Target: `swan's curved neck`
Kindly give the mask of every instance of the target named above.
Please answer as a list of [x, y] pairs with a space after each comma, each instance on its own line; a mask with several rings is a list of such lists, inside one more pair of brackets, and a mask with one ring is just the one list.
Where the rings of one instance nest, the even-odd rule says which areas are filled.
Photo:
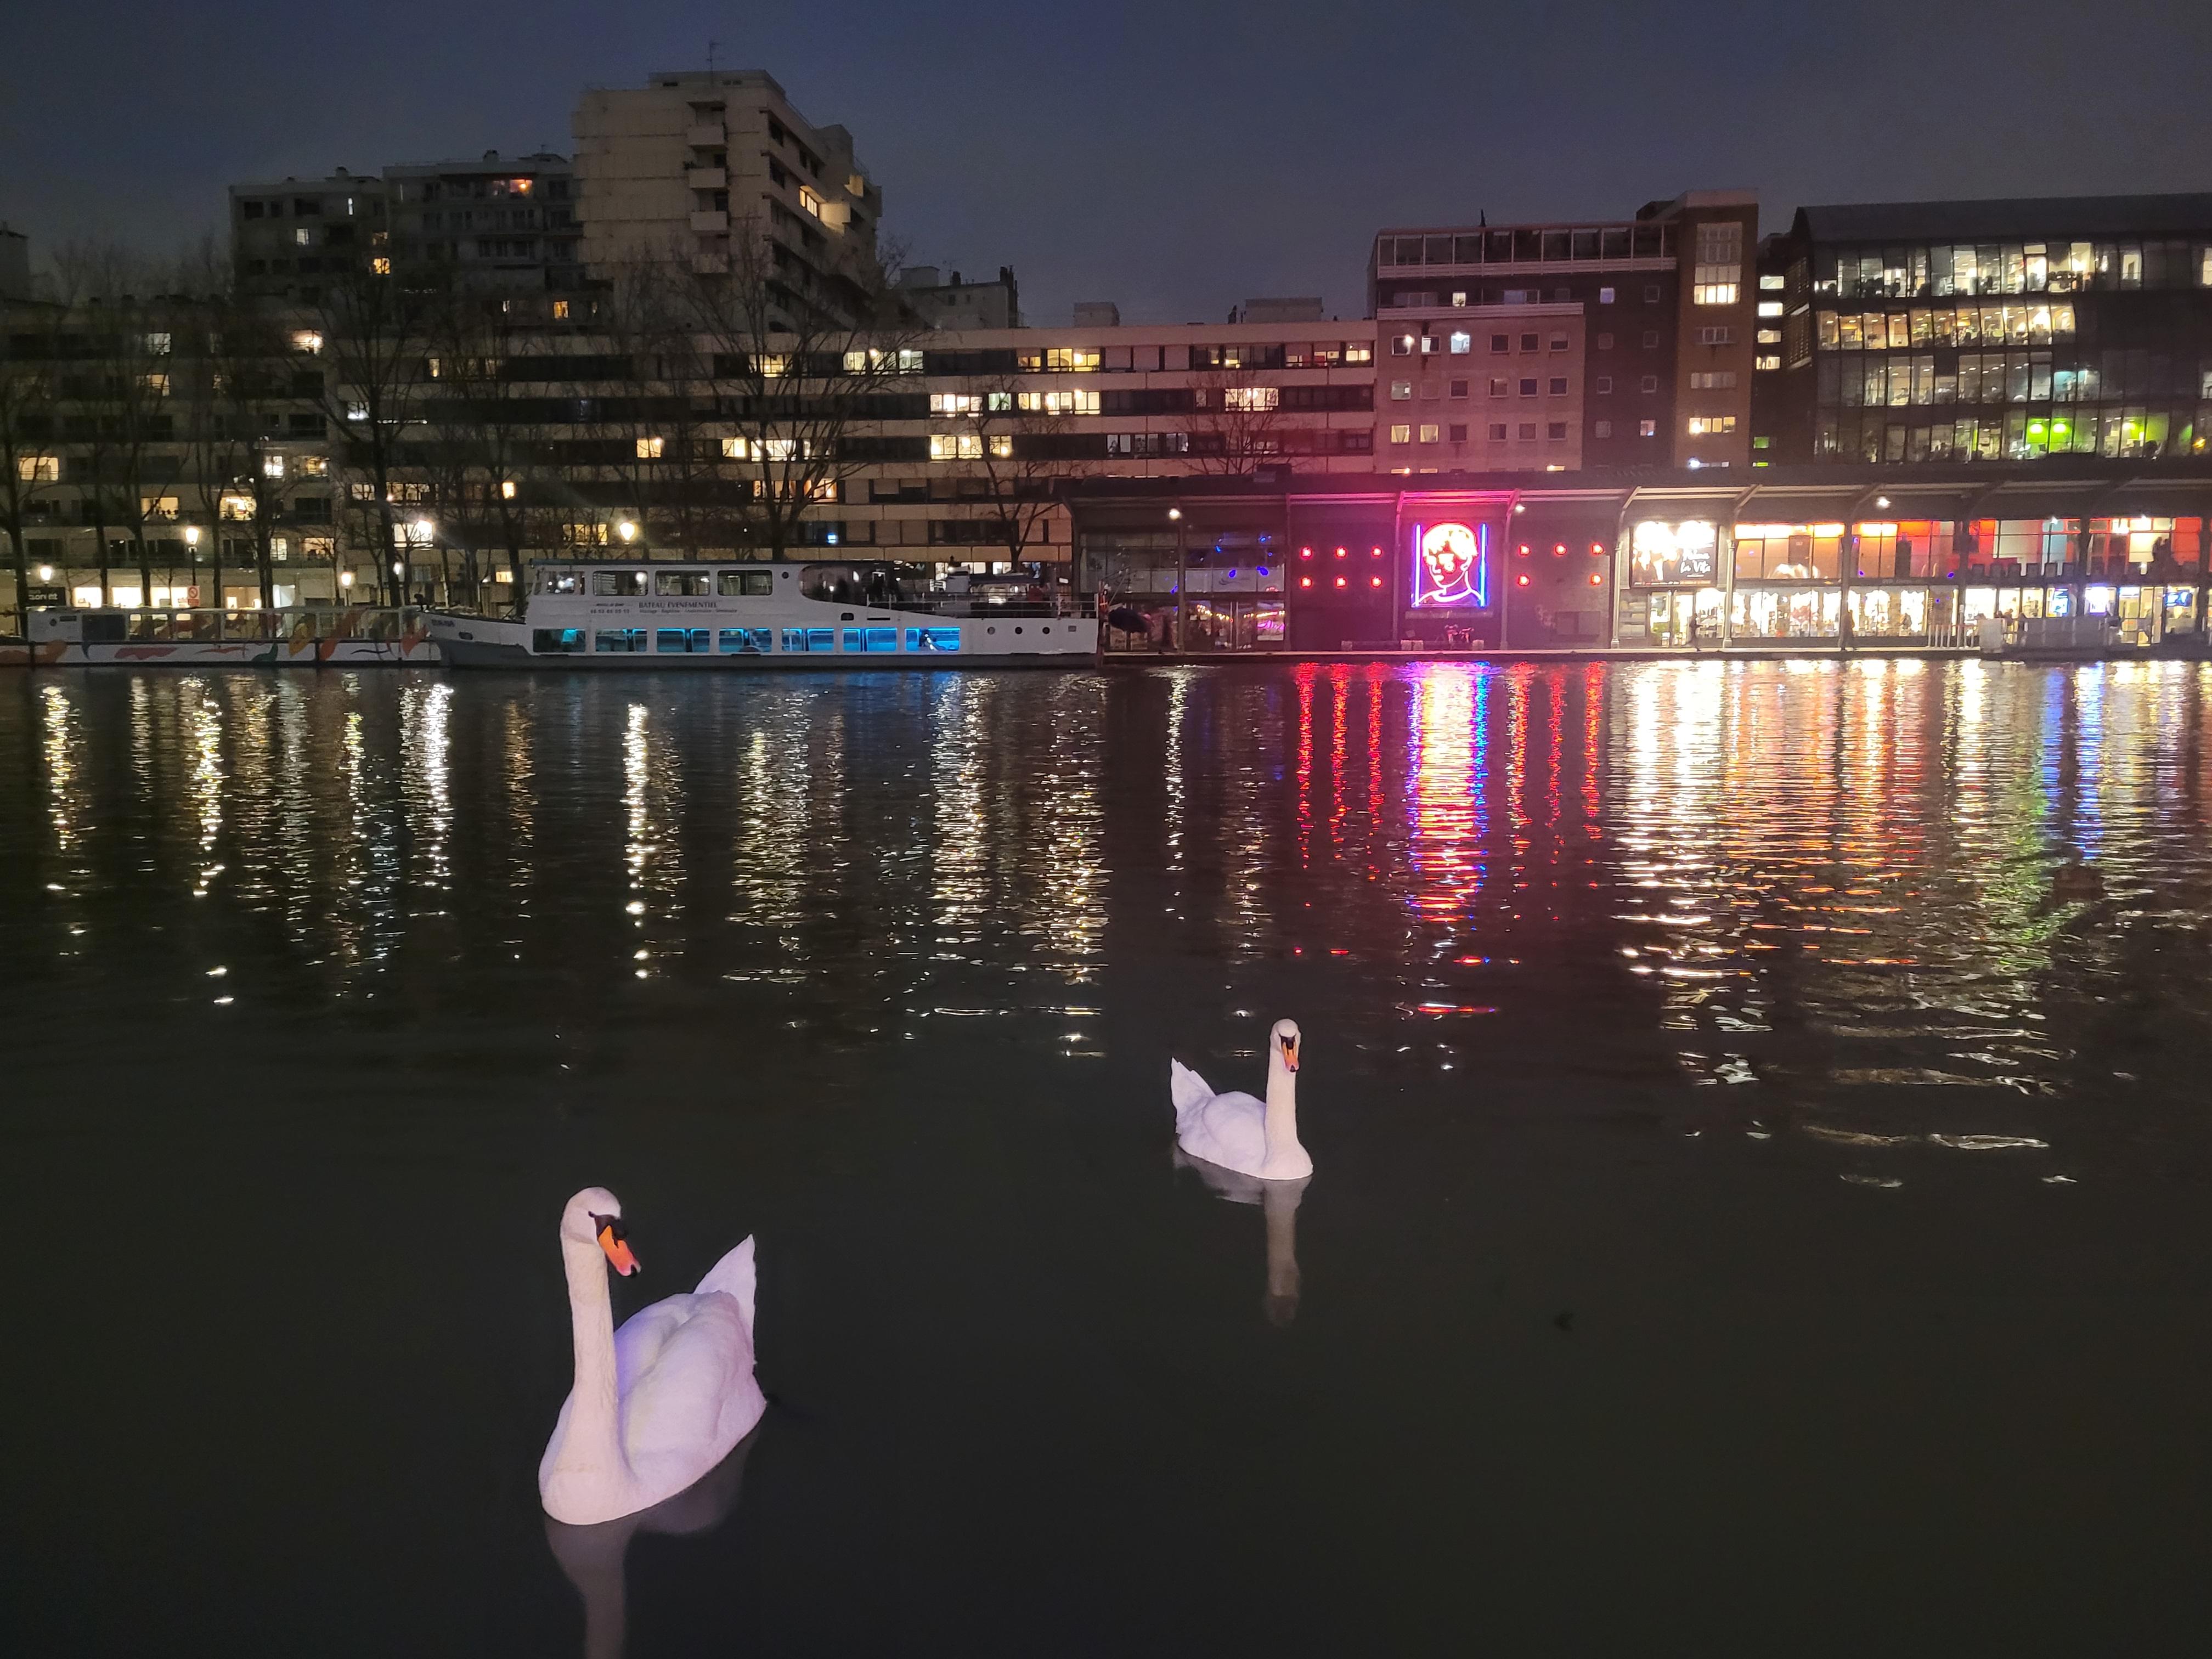
[[562, 1238], [562, 1250], [571, 1309], [574, 1368], [573, 1401], [558, 1466], [600, 1479], [629, 1480], [629, 1472], [621, 1442], [617, 1372], [607, 1268], [602, 1252], [591, 1242]]
[[1271, 1043], [1263, 1122], [1266, 1152], [1268, 1158], [1298, 1146], [1295, 1110], [1295, 1074], [1284, 1063], [1280, 1049]]

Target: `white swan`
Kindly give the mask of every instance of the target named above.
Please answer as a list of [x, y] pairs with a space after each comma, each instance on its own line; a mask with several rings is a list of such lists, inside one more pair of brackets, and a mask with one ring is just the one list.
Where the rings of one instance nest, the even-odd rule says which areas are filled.
[[765, 1401], [754, 1376], [755, 1250], [750, 1237], [716, 1263], [690, 1295], [674, 1295], [641, 1310], [613, 1331], [606, 1267], [628, 1275], [640, 1266], [624, 1239], [619, 1202], [605, 1189], [594, 1188], [576, 1194], [564, 1208], [560, 1235], [572, 1315], [575, 1378], [541, 1462], [538, 1481], [544, 1510], [556, 1520], [580, 1525], [611, 1520], [649, 1507], [684, 1490], [718, 1465], [765, 1412]]
[[1299, 1062], [1299, 1029], [1292, 1020], [1279, 1020], [1271, 1030], [1265, 1103], [1241, 1091], [1216, 1095], [1200, 1076], [1179, 1061], [1171, 1061], [1171, 1097], [1176, 1114], [1178, 1146], [1191, 1156], [1230, 1170], [1269, 1181], [1297, 1181], [1312, 1175], [1312, 1161], [1297, 1138], [1295, 1111], [1295, 1081]]

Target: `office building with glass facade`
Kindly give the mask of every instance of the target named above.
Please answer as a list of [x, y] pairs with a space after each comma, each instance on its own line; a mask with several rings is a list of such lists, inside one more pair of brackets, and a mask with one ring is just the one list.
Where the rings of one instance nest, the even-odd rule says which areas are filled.
[[1789, 231], [1765, 240], [1759, 260], [1752, 456], [1754, 465], [1802, 461], [1915, 465], [2077, 455], [2140, 459], [2206, 452], [2212, 405], [2212, 194], [1820, 206], [1799, 210]]

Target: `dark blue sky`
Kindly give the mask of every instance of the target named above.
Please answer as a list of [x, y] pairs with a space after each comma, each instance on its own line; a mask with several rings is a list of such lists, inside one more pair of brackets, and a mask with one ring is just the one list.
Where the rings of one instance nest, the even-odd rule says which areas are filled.
[[1931, 3], [1881, 0], [1814, 7], [1687, 0], [1671, 4], [1219, 3], [938, 6], [827, 0], [776, 7], [400, 0], [337, 8], [264, 0], [26, 2], [0, 27], [0, 216], [34, 236], [34, 252], [70, 237], [116, 234], [163, 249], [220, 225], [228, 181], [550, 146], [567, 154], [573, 99], [586, 84], [633, 85], [655, 68], [702, 67], [709, 36], [724, 66], [769, 69], [811, 120], [846, 124], [886, 191], [889, 228], [919, 260], [981, 272], [1012, 264], [1032, 322], [1063, 322], [1074, 299], [1114, 298], [1130, 320], [1212, 319], [1249, 295], [1320, 292], [1335, 313], [1361, 312], [1367, 238], [1382, 222], [1626, 216], [1644, 201], [1697, 186], [1756, 188], [1771, 229], [1805, 201], [2212, 189], [2212, 7], [2199, 0]]

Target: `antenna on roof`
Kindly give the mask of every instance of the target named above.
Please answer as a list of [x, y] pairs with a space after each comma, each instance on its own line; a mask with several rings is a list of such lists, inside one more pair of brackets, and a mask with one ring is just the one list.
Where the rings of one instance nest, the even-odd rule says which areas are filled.
[[714, 82], [714, 76], [718, 41], [710, 38], [708, 42], [707, 60], [710, 86]]

